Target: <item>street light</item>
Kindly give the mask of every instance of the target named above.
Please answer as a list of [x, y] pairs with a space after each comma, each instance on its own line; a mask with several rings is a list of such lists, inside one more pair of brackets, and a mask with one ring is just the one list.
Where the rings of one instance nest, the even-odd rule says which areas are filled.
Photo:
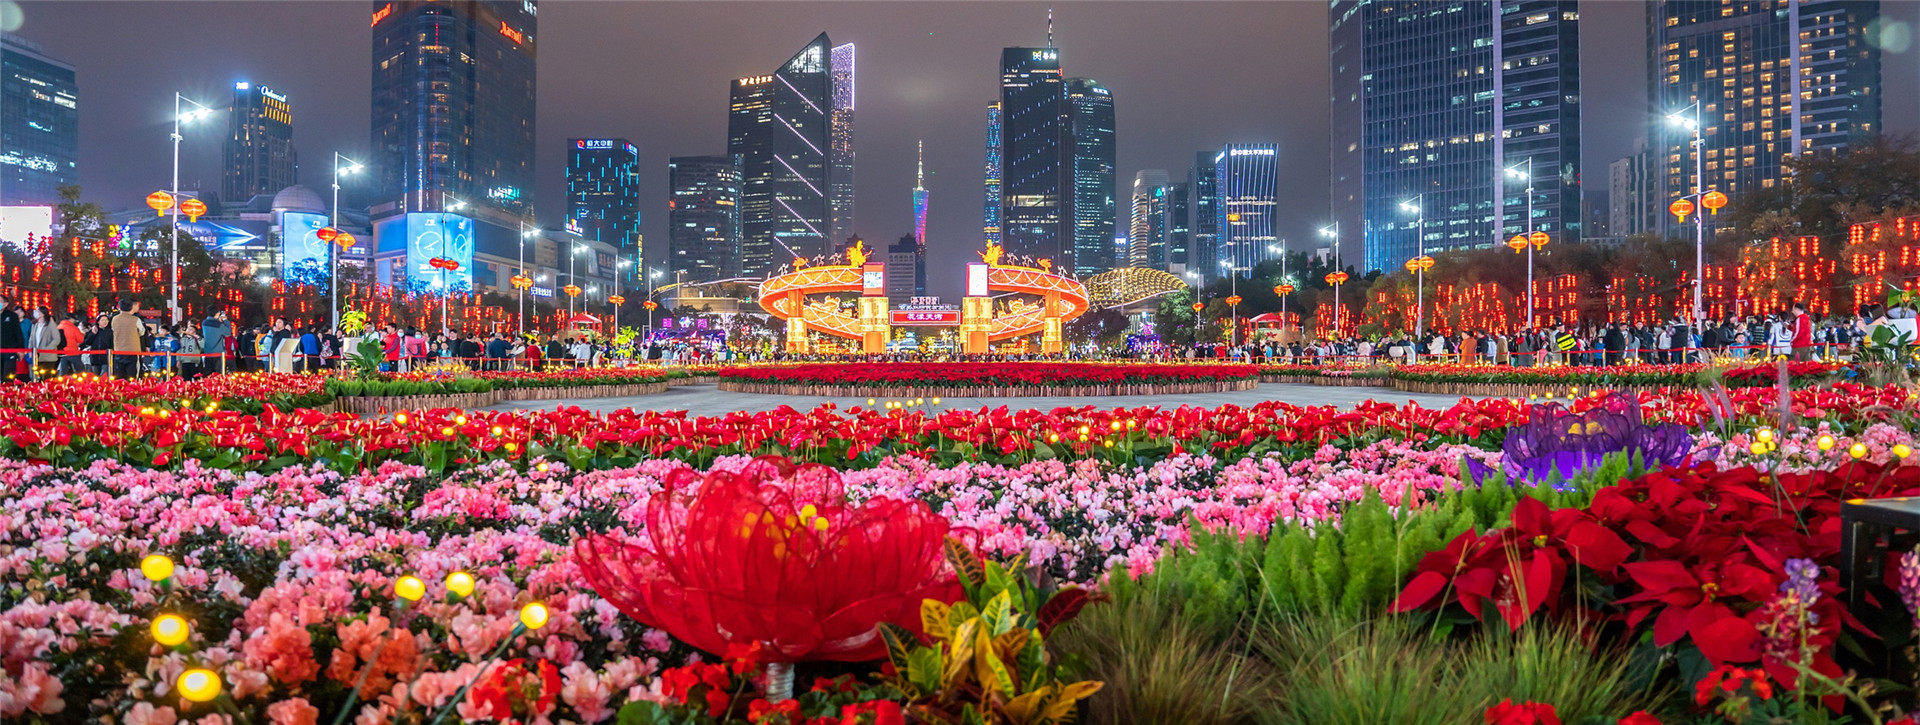
[[[1428, 265], [1417, 264], [1416, 303], [1417, 309], [1416, 336], [1410, 361], [1417, 361], [1420, 346], [1424, 343], [1424, 273]], [[1424, 192], [1415, 194], [1414, 200], [1410, 202], [1404, 201], [1399, 204], [1400, 210], [1417, 214], [1417, 260], [1427, 260], [1424, 250]]]
[[569, 296], [569, 325], [572, 318], [577, 315], [575, 301], [579, 293], [579, 289], [577, 285], [577, 258], [588, 248], [581, 246], [581, 240], [576, 237], [572, 242], [572, 252], [569, 256], [569, 284], [567, 288]]
[[1329, 281], [1332, 281], [1334, 290], [1333, 321], [1333, 334], [1338, 337], [1340, 329], [1340, 287], [1345, 278], [1340, 261], [1340, 244], [1339, 240], [1340, 224], [1337, 220], [1331, 226], [1319, 229], [1320, 234], [1331, 239], [1333, 265], [1335, 272], [1329, 274]]
[[[187, 98], [182, 94], [176, 91], [172, 137], [173, 145], [172, 194], [175, 199], [180, 198], [179, 179], [179, 164], [180, 146], [183, 139], [180, 129], [182, 122], [189, 122], [212, 115], [215, 111], [211, 108]], [[170, 294], [170, 318], [173, 323], [179, 323], [184, 317], [179, 303], [180, 279], [178, 217], [180, 213], [179, 203], [172, 205], [172, 242], [171, 261], [172, 283]], [[196, 109], [182, 113], [182, 102], [193, 105]]]
[[613, 292], [607, 299], [613, 309], [613, 323], [612, 328], [617, 334], [620, 329], [619, 324], [620, 307], [624, 304], [625, 299], [621, 292], [621, 284], [622, 270], [629, 267], [634, 266], [634, 261], [622, 259], [616, 263], [616, 267], [614, 271]]
[[[334, 154], [334, 176], [332, 186], [333, 195], [330, 227], [338, 231], [339, 227], [339, 207], [340, 177], [344, 174], [351, 174], [364, 169], [363, 165], [345, 157], [337, 151]], [[326, 240], [328, 244], [330, 269], [329, 274], [329, 285], [331, 289], [331, 314], [332, 328], [337, 330], [340, 322], [339, 300], [338, 261], [339, 252], [332, 240]], [[347, 166], [342, 167], [341, 161], [346, 161]]]
[[1530, 329], [1534, 326], [1535, 310], [1535, 300], [1533, 280], [1534, 274], [1534, 231], [1533, 227], [1534, 183], [1533, 158], [1529, 156], [1526, 160], [1526, 170], [1523, 175], [1517, 166], [1505, 168], [1504, 173], [1507, 178], [1526, 181], [1527, 204], [1525, 234], [1527, 241], [1526, 250], [1528, 255], [1527, 292], [1527, 307], [1526, 326]]
[[539, 230], [522, 221], [519, 241], [517, 245], [517, 270], [515, 275], [510, 279], [510, 283], [517, 289], [518, 305], [518, 329], [521, 334], [525, 334], [526, 322], [525, 305], [527, 289], [532, 286], [532, 280], [525, 275], [524, 251], [527, 239], [538, 236]]
[[[1695, 193], [1684, 197], [1700, 201], [1705, 193], [1704, 162], [1704, 138], [1702, 134], [1701, 105], [1697, 99], [1687, 107], [1694, 112], [1691, 118], [1685, 116], [1687, 108], [1668, 116], [1668, 122], [1688, 129], [1693, 135], [1691, 145], [1696, 162]], [[1703, 318], [1702, 292], [1704, 265], [1705, 214], [1697, 218], [1696, 243], [1696, 272], [1693, 279], [1693, 301], [1692, 316], [1694, 325], [1700, 325]]]

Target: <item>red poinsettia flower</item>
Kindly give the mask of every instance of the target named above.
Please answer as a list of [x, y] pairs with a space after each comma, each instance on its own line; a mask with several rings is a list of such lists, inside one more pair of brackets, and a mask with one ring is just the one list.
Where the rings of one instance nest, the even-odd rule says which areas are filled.
[[888, 621], [919, 631], [919, 604], [926, 598], [954, 601], [961, 592], [941, 553], [949, 523], [918, 500], [874, 499], [859, 504], [848, 501], [836, 472], [821, 465], [796, 467], [783, 459], [762, 458], [738, 472], [678, 472], [648, 504], [646, 538], [628, 539], [606, 535], [585, 536], [576, 546], [576, 558], [589, 584], [624, 613], [709, 653], [723, 654], [733, 645], [760, 644], [771, 661], [878, 660], [885, 652], [874, 626]]
[[1489, 708], [1484, 712], [1484, 722], [1488, 725], [1562, 725], [1552, 704], [1529, 702], [1516, 704], [1509, 698]]
[[538, 661], [534, 671], [530, 672], [525, 668], [523, 659], [515, 659], [495, 664], [482, 681], [476, 684], [467, 695], [477, 714], [504, 721], [515, 718], [527, 719], [551, 713], [562, 686], [558, 671], [551, 662], [544, 659]]

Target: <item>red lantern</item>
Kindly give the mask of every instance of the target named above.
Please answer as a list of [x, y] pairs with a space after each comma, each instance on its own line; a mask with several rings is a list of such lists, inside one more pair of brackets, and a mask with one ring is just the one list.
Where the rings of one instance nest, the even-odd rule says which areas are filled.
[[1290, 293], [1295, 290], [1295, 286], [1288, 284], [1282, 284], [1275, 288], [1277, 294], [1283, 296]]
[[172, 195], [164, 191], [157, 191], [150, 194], [146, 197], [146, 202], [149, 207], [155, 210], [157, 216], [164, 216], [166, 210], [172, 208], [174, 203], [174, 199]]
[[1670, 204], [1669, 208], [1670, 212], [1677, 217], [1680, 222], [1684, 222], [1687, 216], [1693, 213], [1695, 206], [1690, 200], [1682, 198], [1676, 200]]
[[658, 309], [658, 304], [654, 301], [648, 300], [643, 303], [643, 308], [648, 311], [652, 311]]
[[198, 216], [204, 215], [208, 210], [206, 205], [201, 200], [189, 198], [180, 204], [180, 212], [189, 216], [190, 222], [197, 222]]
[[1517, 253], [1523, 252], [1530, 243], [1529, 236], [1522, 234], [1518, 234], [1506, 241], [1506, 245]]
[[1224, 300], [1231, 306], [1236, 307], [1243, 299], [1237, 295], [1232, 295]]
[[1535, 231], [1530, 235], [1529, 240], [1536, 248], [1542, 248], [1550, 242], [1550, 236], [1543, 231]]
[[612, 295], [607, 298], [607, 302], [615, 306], [622, 305], [625, 301], [624, 296], [615, 294], [617, 295]]
[[1197, 313], [1203, 310], [1205, 306], [1202, 302], [1196, 302], [1191, 305], [1192, 310]]
[[562, 288], [562, 291], [569, 295], [571, 297], [576, 297], [583, 292], [581, 288], [573, 284], [569, 284]]
[[343, 231], [338, 233], [333, 242], [339, 246], [343, 250], [350, 248], [358, 241], [352, 234]]
[[315, 231], [315, 236], [325, 243], [332, 243], [342, 232], [332, 227], [324, 227]]
[[1327, 275], [1325, 279], [1330, 285], [1339, 285], [1344, 283], [1350, 276], [1343, 271], [1336, 271]]
[[517, 274], [509, 279], [510, 284], [514, 287], [521, 290], [525, 290], [529, 288], [533, 285], [533, 280], [522, 274]]
[[1724, 207], [1728, 202], [1728, 197], [1724, 194], [1718, 191], [1709, 191], [1702, 198], [1702, 205], [1716, 215], [1718, 209]]

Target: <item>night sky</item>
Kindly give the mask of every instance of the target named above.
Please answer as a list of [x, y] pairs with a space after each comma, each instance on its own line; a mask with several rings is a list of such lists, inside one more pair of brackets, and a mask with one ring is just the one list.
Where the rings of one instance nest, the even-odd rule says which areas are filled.
[[[625, 137], [640, 147], [642, 226], [651, 260], [665, 257], [668, 156], [724, 154], [729, 79], [771, 72], [818, 32], [858, 46], [856, 113], [856, 232], [875, 244], [889, 243], [910, 230], [915, 140], [926, 140], [930, 202], [930, 291], [953, 297], [961, 284], [953, 270], [980, 246], [985, 105], [997, 99], [999, 49], [1045, 44], [1047, 3], [975, 2], [547, 2], [540, 4], [536, 187], [537, 216], [549, 226], [564, 213], [565, 138]], [[291, 97], [302, 183], [326, 195], [334, 150], [364, 160], [369, 157], [370, 4], [363, 2], [0, 2], [0, 18], [20, 22], [13, 32], [43, 44], [49, 54], [77, 65], [82, 106], [80, 175], [88, 197], [114, 208], [138, 208], [146, 193], [169, 184], [171, 93], [175, 90], [224, 109], [238, 80], [267, 85]], [[1055, 39], [1067, 75], [1097, 78], [1113, 90], [1116, 104], [1120, 194], [1127, 195], [1136, 170], [1156, 168], [1182, 179], [1196, 152], [1230, 142], [1277, 142], [1281, 152], [1281, 236], [1306, 249], [1328, 210], [1327, 9], [1323, 0], [1292, 2], [1056, 2]], [[1607, 162], [1630, 153], [1646, 112], [1644, 4], [1590, 0], [1582, 5], [1584, 177], [1604, 192]], [[1884, 55], [1885, 121], [1891, 131], [1912, 133], [1920, 124], [1920, 56], [1908, 49]], [[185, 135], [182, 186], [216, 188], [224, 115]], [[1920, 22], [1920, 2], [1891, 1], [1883, 11], [1912, 29]]]

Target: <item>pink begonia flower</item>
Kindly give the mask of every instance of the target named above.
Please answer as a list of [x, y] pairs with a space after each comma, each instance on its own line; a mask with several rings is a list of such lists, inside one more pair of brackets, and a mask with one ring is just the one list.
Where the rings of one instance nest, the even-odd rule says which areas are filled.
[[572, 707], [588, 723], [598, 722], [612, 716], [613, 710], [607, 706], [613, 692], [607, 682], [583, 662], [575, 661], [560, 670], [563, 681], [560, 695], [562, 700]]
[[19, 678], [9, 683], [4, 670], [0, 670], [0, 716], [17, 717], [29, 712], [48, 715], [62, 711], [66, 704], [60, 696], [64, 688], [59, 680], [46, 671], [45, 666], [39, 663], [27, 663], [23, 668]]
[[317, 725], [319, 711], [304, 698], [297, 697], [271, 704], [265, 709], [269, 720], [274, 725]]
[[179, 718], [171, 706], [162, 706], [158, 707], [146, 702], [140, 702], [133, 705], [122, 721], [122, 725], [174, 725]]
[[243, 650], [247, 662], [251, 667], [265, 671], [284, 684], [297, 684], [312, 680], [320, 671], [320, 666], [314, 659], [311, 643], [311, 636], [307, 629], [279, 612], [274, 612], [265, 626], [258, 628], [244, 641]]

